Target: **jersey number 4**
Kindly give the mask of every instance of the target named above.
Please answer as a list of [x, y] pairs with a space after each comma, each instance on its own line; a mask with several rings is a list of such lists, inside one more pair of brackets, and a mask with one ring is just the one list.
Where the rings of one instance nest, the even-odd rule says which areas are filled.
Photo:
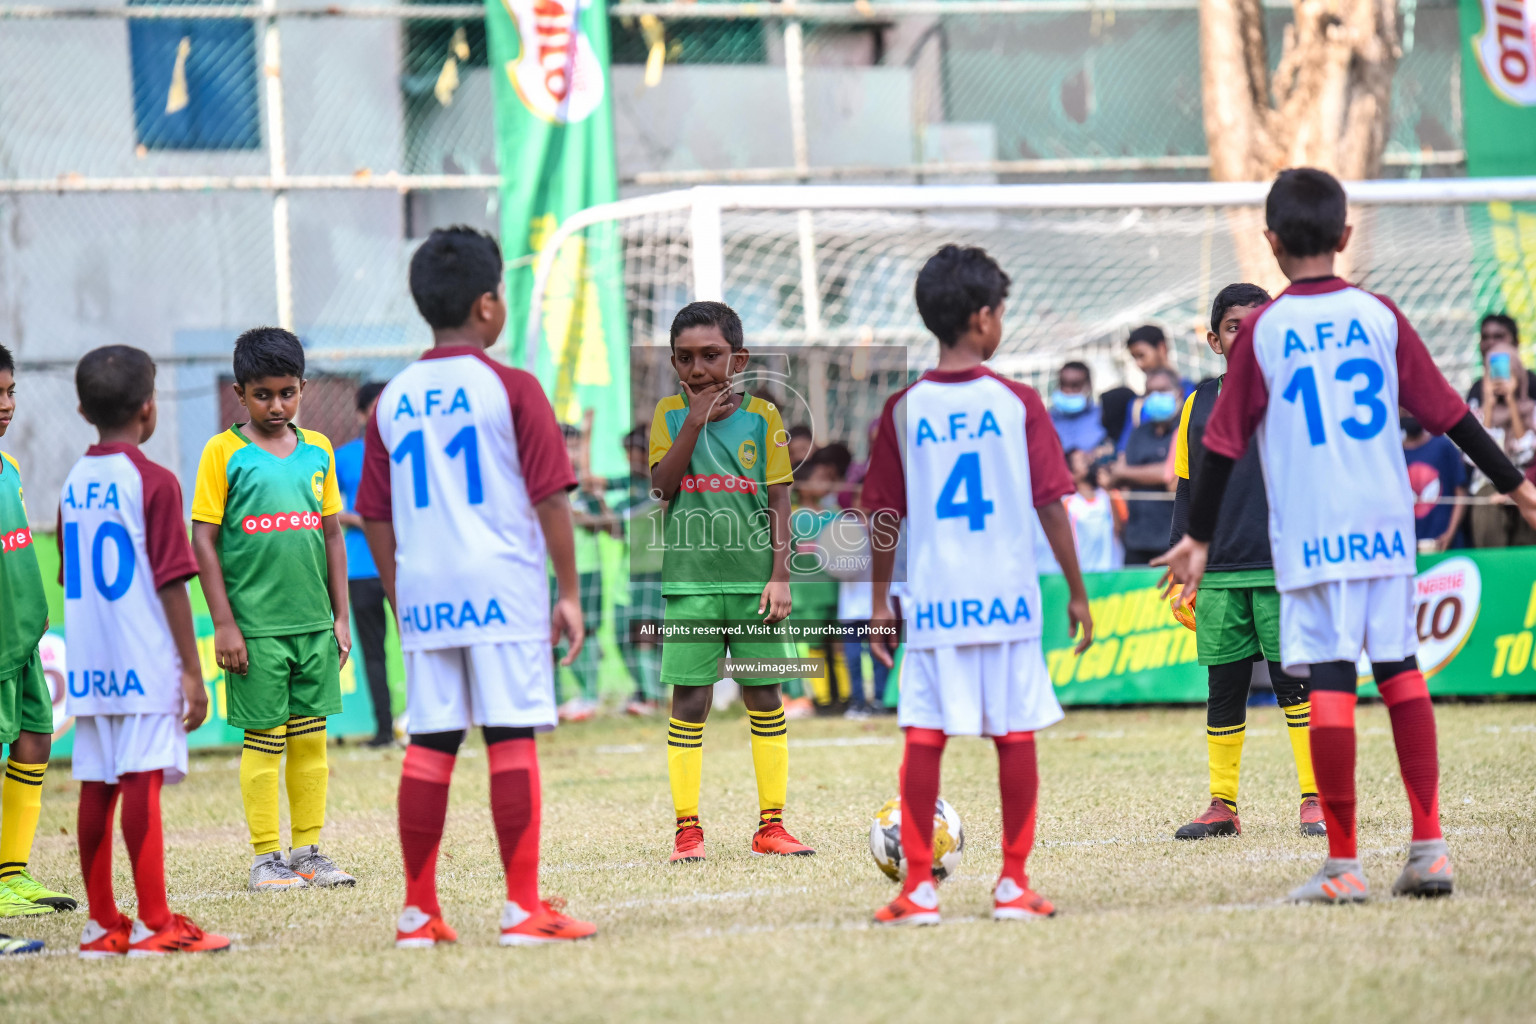
[[[959, 456], [940, 492], [936, 505], [936, 518], [940, 520], [954, 518], [967, 519], [970, 531], [980, 531], [986, 529], [986, 519], [994, 510], [994, 503], [984, 497], [982, 484], [979, 454], [975, 452], [966, 452]], [[964, 490], [964, 501], [958, 500], [962, 486]]]
[[[106, 601], [115, 601], [123, 597], [131, 587], [136, 567], [135, 547], [128, 531], [121, 523], [108, 520], [99, 526], [91, 543], [91, 572], [95, 588]], [[68, 599], [82, 598], [82, 578], [80, 558], [80, 523], [70, 522], [63, 525], [65, 591]], [[117, 565], [113, 580], [107, 580], [105, 553], [109, 541], [115, 549]]]
[[[471, 424], [461, 429], [443, 449], [443, 454], [451, 460], [463, 454], [465, 462], [465, 480], [468, 504], [477, 505], [483, 502], [483, 490], [478, 453], [477, 429]], [[426, 454], [424, 431], [417, 429], [405, 435], [392, 454], [392, 460], [399, 465], [409, 458], [413, 489], [414, 506], [423, 509], [430, 504], [427, 476]]]
[[[1370, 359], [1356, 358], [1340, 364], [1334, 375], [1336, 381], [1349, 383], [1363, 376], [1364, 384], [1353, 392], [1355, 405], [1366, 412], [1367, 418], [1361, 419], [1359, 414], [1341, 421], [1340, 427], [1347, 436], [1356, 440], [1368, 440], [1378, 435], [1387, 422], [1388, 410], [1378, 395], [1385, 383], [1385, 373], [1378, 363]], [[1297, 369], [1282, 394], [1284, 401], [1301, 404], [1305, 416], [1310, 443], [1314, 446], [1325, 444], [1327, 437], [1320, 404], [1315, 371], [1311, 365]]]

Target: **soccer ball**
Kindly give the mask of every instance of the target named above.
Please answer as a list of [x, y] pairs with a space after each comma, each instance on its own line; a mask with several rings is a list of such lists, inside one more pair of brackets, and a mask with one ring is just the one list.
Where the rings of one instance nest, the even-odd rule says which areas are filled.
[[[907, 861], [902, 849], [900, 830], [901, 826], [901, 806], [899, 798], [888, 801], [875, 816], [870, 828], [870, 848], [877, 867], [892, 880], [902, 881], [907, 875]], [[956, 810], [943, 799], [939, 799], [935, 808], [933, 836], [933, 874], [936, 881], [941, 881], [958, 871], [963, 857], [964, 836], [962, 823]]]

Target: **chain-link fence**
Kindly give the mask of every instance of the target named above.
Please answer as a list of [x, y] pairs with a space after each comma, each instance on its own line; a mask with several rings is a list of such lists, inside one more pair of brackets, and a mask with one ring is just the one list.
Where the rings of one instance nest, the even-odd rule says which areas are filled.
[[[143, 346], [161, 363], [161, 427], [149, 450], [190, 481], [204, 440], [235, 416], [227, 384], [231, 341], [242, 328], [274, 322], [295, 326], [309, 348], [313, 385], [302, 419], [346, 442], [357, 430], [349, 396], [357, 381], [386, 377], [429, 342], [404, 286], [408, 254], [433, 226], [459, 222], [497, 228], [491, 73], [479, 4], [439, 4], [134, 2], [124, 7], [69, 1], [0, 8], [0, 321], [20, 364], [20, 412], [3, 445], [22, 459], [39, 522], [51, 521], [52, 494], [92, 433], [74, 414], [73, 363], [87, 349], [112, 342]], [[676, 184], [746, 180], [971, 182], [1204, 175], [1195, 13], [1191, 0], [969, 0], [860, 3], [807, 5], [612, 3], [613, 91], [620, 178], [628, 195]], [[893, 222], [846, 232], [834, 218], [760, 225], [745, 215], [726, 235], [732, 291], [766, 344], [820, 339], [911, 340], [910, 255], [955, 234], [992, 244], [994, 222]], [[1396, 85], [1389, 173], [1454, 173], [1461, 158], [1456, 93], [1459, 53], [1453, 6], [1405, 8], [1405, 52]], [[688, 281], [657, 269], [688, 257], [686, 226], [625, 232], [631, 336], [647, 341], [691, 295]], [[1103, 281], [1073, 298], [1114, 309], [1117, 324], [1147, 309], [1085, 266], [1075, 281]], [[1026, 262], [1015, 271], [1019, 289], [1065, 287], [1063, 271]], [[1151, 275], [1193, 272], [1153, 253]], [[1272, 12], [1276, 51], [1285, 9]], [[807, 237], [817, 272], [804, 273]]]

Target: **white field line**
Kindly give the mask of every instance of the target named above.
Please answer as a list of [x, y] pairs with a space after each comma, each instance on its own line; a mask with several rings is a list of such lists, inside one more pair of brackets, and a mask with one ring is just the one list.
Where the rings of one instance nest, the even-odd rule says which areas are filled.
[[776, 896], [806, 893], [811, 890], [808, 886], [792, 887], [771, 887], [716, 893], [698, 893], [689, 895], [647, 899], [630, 900], [593, 906], [592, 911], [598, 911], [648, 907], [682, 906], [713, 902], [748, 899], [760, 896]]
[[[864, 737], [838, 737], [799, 739], [791, 739], [788, 744], [792, 748], [835, 748], [896, 745], [900, 742], [898, 738], [886, 736], [866, 736]], [[593, 752], [600, 755], [621, 755], [647, 753], [660, 749], [656, 745], [638, 744], [624, 744], [620, 745], [599, 745], [592, 748]]]

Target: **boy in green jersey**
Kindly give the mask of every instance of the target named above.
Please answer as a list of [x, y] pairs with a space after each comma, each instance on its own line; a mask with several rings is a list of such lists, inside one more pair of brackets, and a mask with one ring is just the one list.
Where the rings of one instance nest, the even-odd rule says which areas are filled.
[[[51, 694], [37, 648], [48, 625], [48, 606], [23, 499], [19, 466], [9, 455], [0, 456], [0, 745], [9, 746], [0, 792], [0, 917], [31, 916], [76, 909], [76, 900], [36, 883], [27, 868], [40, 813], [43, 779], [49, 758], [54, 724]], [[15, 366], [11, 353], [0, 345], [0, 437], [7, 432], [15, 412]]]
[[[668, 740], [668, 764], [676, 816], [674, 862], [704, 859], [699, 815], [703, 735], [720, 658], [783, 659], [793, 656], [783, 627], [773, 628], [791, 612], [788, 560], [789, 487], [792, 476], [787, 450], [788, 437], [774, 404], [734, 391], [732, 378], [745, 370], [748, 359], [740, 317], [724, 303], [703, 301], [684, 306], [671, 323], [671, 363], [679, 379], [679, 392], [658, 402], [651, 427], [649, 459], [653, 489], [666, 503], [662, 591], [666, 602], [664, 623], [671, 637], [663, 643], [661, 681], [674, 686]], [[781, 825], [788, 778], [787, 726], [776, 674], [737, 673], [751, 728], [751, 746], [759, 794], [759, 825], [751, 846], [753, 854], [811, 855], [814, 851], [793, 838]]]
[[[304, 385], [304, 352], [296, 336], [280, 328], [257, 328], [240, 335], [234, 349], [234, 391], [250, 416], [207, 442], [199, 466], [192, 511], [194, 548], [215, 632], [216, 661], [226, 672], [227, 721], [245, 731], [240, 770], [241, 790], [255, 858], [248, 883], [252, 892], [352, 884], [356, 882], [317, 850], [324, 819], [328, 773], [325, 718], [342, 710], [339, 673], [350, 651], [345, 543], [338, 515], [343, 510], [331, 444], [323, 435], [294, 426]], [[286, 747], [292, 852], [285, 861], [279, 846], [279, 766]]]

